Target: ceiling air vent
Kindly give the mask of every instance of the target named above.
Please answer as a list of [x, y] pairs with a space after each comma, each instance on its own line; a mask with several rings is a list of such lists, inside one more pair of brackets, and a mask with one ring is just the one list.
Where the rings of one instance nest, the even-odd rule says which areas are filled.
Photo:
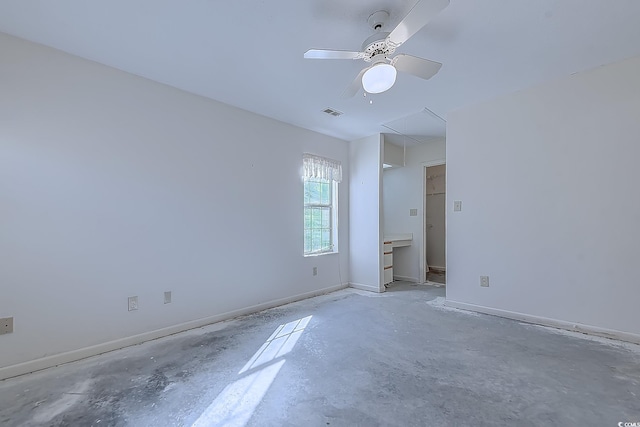
[[343, 112], [329, 108], [327, 108], [323, 110], [323, 112], [332, 116], [337, 117], [343, 114]]

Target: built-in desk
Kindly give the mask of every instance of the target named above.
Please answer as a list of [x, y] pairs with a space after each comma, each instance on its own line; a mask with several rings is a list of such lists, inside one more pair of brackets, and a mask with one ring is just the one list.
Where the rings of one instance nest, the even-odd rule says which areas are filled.
[[409, 246], [412, 244], [412, 233], [408, 233], [406, 234], [385, 234], [384, 239], [383, 251], [384, 261], [384, 280], [383, 282], [385, 286], [393, 281], [393, 248]]

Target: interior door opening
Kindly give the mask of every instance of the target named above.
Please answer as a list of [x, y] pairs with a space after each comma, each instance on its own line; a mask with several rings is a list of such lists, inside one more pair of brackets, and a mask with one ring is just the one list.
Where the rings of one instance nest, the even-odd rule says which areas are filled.
[[424, 240], [425, 244], [425, 272], [426, 282], [430, 284], [441, 285], [446, 285], [446, 229], [445, 225], [446, 207], [446, 165], [444, 164], [425, 166], [425, 182], [424, 188], [425, 210], [424, 228], [425, 234]]

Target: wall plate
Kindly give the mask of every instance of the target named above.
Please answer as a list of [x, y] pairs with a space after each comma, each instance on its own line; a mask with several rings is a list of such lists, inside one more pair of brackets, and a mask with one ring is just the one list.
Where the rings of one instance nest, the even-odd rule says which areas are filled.
[[0, 335], [9, 334], [9, 333], [13, 333], [13, 317], [9, 317], [7, 318], [0, 318]]

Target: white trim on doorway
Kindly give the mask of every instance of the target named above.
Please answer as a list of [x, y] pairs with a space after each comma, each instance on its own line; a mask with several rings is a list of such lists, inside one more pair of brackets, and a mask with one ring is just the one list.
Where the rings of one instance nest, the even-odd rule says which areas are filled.
[[[427, 201], [426, 194], [427, 190], [426, 186], [427, 176], [427, 168], [433, 166], [437, 166], [446, 164], [446, 159], [439, 159], [421, 163], [423, 166], [422, 189], [423, 204], [422, 209], [423, 214], [422, 217], [423, 222], [422, 233], [422, 244], [420, 250], [420, 271], [419, 269], [420, 279], [419, 283], [427, 283], [427, 274], [426, 255], [427, 241], [426, 236], [427, 230], [426, 211]], [[446, 253], [446, 238], [445, 240], [445, 255]], [[446, 215], [445, 217], [445, 230], [446, 228]], [[446, 194], [445, 196], [445, 207], [446, 205]]]

